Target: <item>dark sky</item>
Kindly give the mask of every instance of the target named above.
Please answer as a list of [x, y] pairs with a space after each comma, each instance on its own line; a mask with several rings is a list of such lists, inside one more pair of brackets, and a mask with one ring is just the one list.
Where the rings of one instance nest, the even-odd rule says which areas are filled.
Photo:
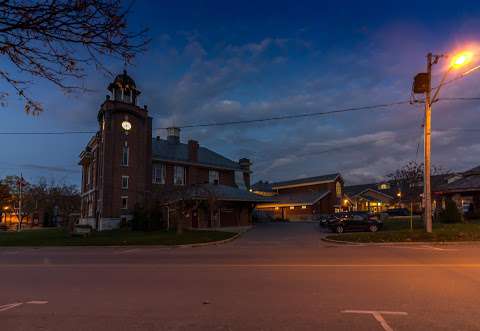
[[[475, 52], [480, 38], [480, 5], [473, 1], [351, 1], [282, 2], [278, 1], [172, 1], [172, 5], [159, 1], [137, 1], [130, 19], [130, 29], [149, 27], [152, 40], [149, 51], [138, 57], [128, 70], [142, 92], [140, 103], [148, 105], [155, 127], [236, 120], [323, 111], [409, 99], [412, 76], [424, 69], [427, 52], [450, 53], [469, 47]], [[403, 105], [375, 111], [356, 112], [320, 117], [235, 126], [182, 130], [182, 140], [193, 139], [233, 159], [248, 157], [253, 161], [254, 180], [278, 180], [340, 172], [348, 183], [361, 183], [379, 179], [410, 160], [422, 160], [422, 146], [416, 151], [421, 134], [422, 105]], [[106, 88], [112, 78], [91, 69], [82, 84], [95, 92], [65, 95], [46, 82], [37, 80], [30, 91], [46, 108], [39, 117], [25, 115], [21, 100], [10, 96], [7, 107], [0, 108], [0, 131], [97, 130], [96, 113], [107, 92]], [[42, 176], [79, 184], [80, 178], [78, 155], [89, 139], [90, 135], [67, 135], [63, 136], [1, 136], [0, 177], [22, 172], [30, 181]], [[452, 170], [464, 170], [480, 164], [480, 160], [479, 101], [444, 101], [435, 105], [433, 116], [433, 163]], [[480, 96], [480, 70], [444, 88], [443, 97], [465, 97]], [[435, 67], [434, 79], [438, 81], [449, 62], [445, 60]], [[123, 71], [123, 63], [112, 60], [106, 64], [114, 73]], [[475, 58], [470, 67], [480, 64], [480, 58]], [[9, 90], [2, 81], [0, 90]], [[10, 68], [2, 58], [2, 68]], [[165, 131], [153, 132], [165, 137]]]

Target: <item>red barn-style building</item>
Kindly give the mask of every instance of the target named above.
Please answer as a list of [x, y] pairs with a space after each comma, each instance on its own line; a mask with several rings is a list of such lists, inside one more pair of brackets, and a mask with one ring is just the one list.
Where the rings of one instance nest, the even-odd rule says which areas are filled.
[[277, 219], [302, 220], [311, 220], [317, 215], [337, 212], [341, 210], [344, 181], [339, 173], [324, 175], [272, 183], [264, 182], [258, 182], [252, 186], [252, 192], [264, 197], [268, 197], [272, 201], [256, 205], [257, 210], [262, 213], [266, 213]]
[[[236, 162], [200, 145], [197, 141], [191, 140], [183, 144], [180, 139], [180, 129], [175, 127], [169, 128], [167, 139], [152, 138], [152, 119], [148, 113], [147, 107], [138, 107], [139, 92], [133, 79], [124, 70], [108, 87], [110, 94], [102, 104], [98, 113], [99, 130], [90, 140], [85, 149], [81, 152], [79, 163], [82, 167], [82, 179], [81, 190], [82, 202], [80, 223], [89, 224], [97, 230], [114, 229], [133, 218], [134, 207], [139, 206], [156, 206], [167, 211], [167, 219], [173, 211], [176, 220], [181, 215], [187, 227], [212, 227], [249, 225], [254, 204], [267, 200], [247, 191], [250, 187], [251, 163], [246, 157]], [[192, 203], [182, 205], [188, 210], [179, 210], [178, 199], [183, 201], [187, 200]]]

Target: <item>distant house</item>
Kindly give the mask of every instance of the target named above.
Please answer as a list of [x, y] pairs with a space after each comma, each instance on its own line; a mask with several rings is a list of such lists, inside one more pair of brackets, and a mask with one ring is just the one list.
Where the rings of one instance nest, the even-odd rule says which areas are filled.
[[480, 212], [480, 165], [467, 171], [451, 177], [447, 182], [432, 189], [435, 200], [434, 201], [435, 206], [439, 208], [445, 208], [445, 203], [446, 199], [452, 199], [456, 204], [460, 211], [464, 213], [474, 213], [476, 214]]
[[345, 193], [343, 207], [348, 210], [358, 211], [381, 212], [398, 205], [401, 199], [401, 192], [399, 188], [394, 182], [385, 182], [349, 186], [345, 186]]
[[[349, 186], [345, 186], [345, 193], [343, 207], [346, 209], [356, 211], [383, 212], [391, 208], [402, 208], [413, 209], [414, 212], [422, 212], [423, 182], [408, 185], [408, 187], [392, 180], [387, 181]], [[456, 176], [455, 174], [440, 174], [431, 177], [432, 192], [446, 183]]]
[[301, 220], [312, 219], [315, 215], [335, 212], [341, 210], [342, 199], [343, 195], [343, 180], [340, 174], [335, 173], [326, 175], [271, 183], [260, 181], [253, 185], [251, 191], [257, 194], [269, 198], [271, 202], [258, 204], [256, 208], [259, 212], [266, 213], [275, 218], [294, 220]]
[[99, 130], [91, 139], [80, 155], [80, 164], [82, 168], [81, 201], [81, 223], [89, 224], [97, 230], [106, 230], [116, 228], [132, 219], [136, 206], [160, 208], [167, 220], [181, 220], [188, 227], [210, 227], [247, 225], [251, 223], [252, 211], [256, 203], [268, 201], [248, 191], [250, 185], [251, 163], [245, 157], [236, 162], [200, 145], [197, 141], [191, 140], [186, 143], [180, 142], [180, 128], [169, 127], [167, 139], [152, 138], [152, 119], [149, 115], [147, 107], [137, 106], [140, 93], [133, 79], [125, 72], [117, 77], [107, 88], [111, 93], [100, 107], [98, 114]]

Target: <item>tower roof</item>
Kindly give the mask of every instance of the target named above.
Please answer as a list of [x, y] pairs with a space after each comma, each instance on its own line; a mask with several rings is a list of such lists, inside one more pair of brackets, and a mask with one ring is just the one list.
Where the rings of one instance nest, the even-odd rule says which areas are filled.
[[135, 91], [137, 95], [141, 93], [137, 90], [135, 81], [128, 75], [126, 70], [124, 70], [122, 74], [117, 75], [112, 83], [108, 86], [108, 90], [111, 91], [116, 87], [119, 87], [125, 89], [129, 89]]

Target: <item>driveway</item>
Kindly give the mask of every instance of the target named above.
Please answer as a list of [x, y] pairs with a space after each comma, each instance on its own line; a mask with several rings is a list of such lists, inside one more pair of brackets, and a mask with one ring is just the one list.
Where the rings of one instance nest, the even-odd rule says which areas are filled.
[[480, 288], [480, 247], [467, 245], [453, 246], [363, 246], [331, 245], [320, 241], [322, 234], [314, 223], [276, 223], [258, 225], [238, 240], [222, 245], [191, 248], [136, 247], [14, 248], [0, 248], [0, 329], [12, 331], [23, 330], [226, 330], [355, 330], [359, 331], [406, 330], [480, 330], [479, 298]]

